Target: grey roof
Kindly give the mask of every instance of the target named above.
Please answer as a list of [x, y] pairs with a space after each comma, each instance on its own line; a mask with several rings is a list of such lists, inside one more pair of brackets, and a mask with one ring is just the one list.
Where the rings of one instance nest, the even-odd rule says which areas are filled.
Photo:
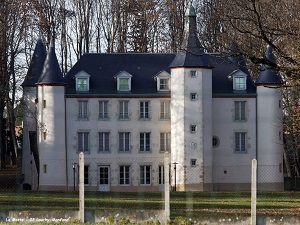
[[[256, 81], [256, 85], [258, 86], [267, 85], [281, 85], [283, 82], [281, 77], [275, 67], [268, 65], [262, 64], [260, 67], [261, 72], [260, 72], [258, 77]], [[274, 64], [276, 64], [276, 60], [271, 46], [268, 46], [265, 54], [265, 58], [269, 61]]]
[[43, 43], [41, 38], [40, 37], [37, 41], [32, 57], [29, 68], [26, 75], [24, 80], [22, 84], [22, 86], [35, 86], [36, 82], [37, 83], [40, 76], [42, 72], [44, 63], [46, 58], [46, 52], [45, 47]]
[[205, 53], [204, 49], [200, 43], [196, 33], [197, 29], [196, 24], [196, 15], [195, 10], [192, 5], [187, 10], [186, 14], [185, 35], [181, 48], [177, 54], [175, 58], [170, 65], [171, 68], [178, 67], [196, 67], [209, 68], [213, 65], [209, 62], [209, 56]]
[[67, 83], [67, 93], [72, 94], [76, 93], [75, 86], [75, 75], [82, 70], [90, 75], [90, 89], [89, 94], [97, 94], [106, 95], [116, 94], [121, 95], [125, 93], [117, 93], [117, 82], [115, 76], [121, 71], [125, 71], [132, 75], [131, 91], [130, 95], [137, 94], [155, 94], [159, 95], [154, 77], [161, 71], [171, 72], [169, 66], [175, 56], [174, 54], [162, 54], [140, 53], [90, 53], [88, 54], [84, 54], [68, 73], [65, 78], [65, 82]]
[[[71, 95], [86, 96], [98, 95], [105, 96], [113, 95], [122, 96], [132, 96], [136, 95], [155, 96], [163, 96], [170, 95], [170, 93], [159, 93], [157, 90], [157, 81], [153, 78], [161, 71], [171, 72], [169, 66], [175, 57], [175, 54], [135, 53], [91, 53], [87, 54], [84, 54], [81, 58], [72, 68], [66, 76], [65, 81], [67, 84], [66, 93]], [[210, 60], [213, 66], [212, 71], [212, 88], [213, 94], [217, 95], [256, 94], [256, 88], [252, 79], [247, 72], [247, 91], [243, 93], [233, 93], [232, 82], [228, 77], [228, 75], [237, 70], [239, 70], [239, 65], [230, 61], [229, 59], [217, 54], [210, 55]], [[121, 71], [125, 71], [132, 75], [131, 93], [121, 93], [117, 91], [117, 83], [115, 76]], [[87, 93], [76, 94], [75, 83], [75, 75], [81, 71], [84, 71], [90, 75], [90, 91]]]
[[54, 46], [51, 43], [47, 57], [45, 61], [43, 71], [38, 81], [38, 84], [64, 84], [64, 80], [61, 71], [56, 55]]

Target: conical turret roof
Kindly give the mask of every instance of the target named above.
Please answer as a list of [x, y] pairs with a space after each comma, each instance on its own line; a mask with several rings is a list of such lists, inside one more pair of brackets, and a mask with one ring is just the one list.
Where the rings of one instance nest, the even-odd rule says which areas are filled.
[[[283, 82], [281, 77], [275, 67], [270, 65], [262, 64], [260, 67], [261, 72], [260, 72], [258, 77], [256, 81], [256, 85], [258, 86], [263, 85], [273, 85], [277, 86], [282, 84]], [[276, 64], [276, 60], [274, 54], [273, 55], [273, 50], [271, 46], [268, 46], [265, 54], [265, 58], [271, 63], [275, 65]]]
[[210, 64], [208, 55], [205, 53], [204, 49], [200, 43], [199, 39], [198, 39], [196, 31], [197, 31], [196, 24], [196, 15], [195, 10], [193, 6], [191, 6], [187, 9], [186, 13], [185, 34], [184, 40], [181, 47], [172, 63], [171, 63], [170, 67], [172, 68], [177, 67], [196, 67], [211, 68], [211, 64]]
[[39, 85], [42, 84], [54, 85], [59, 84], [64, 84], [64, 81], [59, 64], [57, 58], [55, 51], [54, 44], [53, 46], [52, 40], [51, 42], [48, 54], [44, 64], [43, 71], [38, 82]]
[[33, 55], [31, 60], [30, 65], [24, 80], [22, 84], [22, 86], [35, 86], [39, 79], [42, 73], [44, 64], [46, 57], [46, 52], [45, 47], [41, 38], [42, 37], [39, 37], [36, 44]]
[[236, 64], [239, 70], [243, 71], [244, 73], [249, 74], [249, 72], [247, 68], [246, 63], [244, 59], [241, 55], [240, 53], [240, 49], [236, 41], [234, 39], [230, 44], [228, 52], [229, 57], [228, 58], [230, 62]]

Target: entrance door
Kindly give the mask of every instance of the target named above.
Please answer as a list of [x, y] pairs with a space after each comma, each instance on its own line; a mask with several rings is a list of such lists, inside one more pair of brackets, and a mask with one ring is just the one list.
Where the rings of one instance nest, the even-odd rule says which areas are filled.
[[99, 191], [104, 191], [102, 192], [109, 191], [110, 191], [110, 167], [108, 166], [99, 166]]

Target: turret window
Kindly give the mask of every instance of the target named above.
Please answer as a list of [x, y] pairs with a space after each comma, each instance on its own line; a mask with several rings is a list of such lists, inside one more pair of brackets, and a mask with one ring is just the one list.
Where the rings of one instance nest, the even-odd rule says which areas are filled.
[[194, 70], [190, 71], [190, 77], [192, 78], [196, 78], [197, 73], [195, 72], [197, 71], [192, 71]]

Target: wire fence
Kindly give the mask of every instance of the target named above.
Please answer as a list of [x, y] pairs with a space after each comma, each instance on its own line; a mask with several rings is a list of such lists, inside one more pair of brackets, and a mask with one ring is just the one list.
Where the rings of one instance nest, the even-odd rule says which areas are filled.
[[[87, 155], [84, 160], [82, 178], [85, 195], [88, 199], [88, 209], [128, 209], [132, 208], [138, 210], [165, 210], [166, 192], [166, 181], [169, 181], [171, 218], [180, 217], [192, 218], [200, 214], [209, 216], [217, 213], [224, 216], [228, 212], [236, 214], [250, 214], [251, 165], [232, 166], [228, 165], [208, 167], [196, 162], [188, 162], [183, 166], [169, 162], [165, 165], [164, 157], [153, 157], [141, 154], [138, 159], [125, 154], [121, 158], [104, 155], [101, 159], [91, 158]], [[78, 158], [69, 160], [45, 160], [35, 163], [34, 158], [22, 171], [22, 175], [17, 167], [6, 168], [0, 171], [0, 189], [50, 191], [61, 190], [78, 194], [80, 181], [80, 166]], [[277, 192], [279, 196], [286, 196], [283, 190], [296, 190], [300, 185], [300, 180], [288, 178], [284, 178], [284, 172], [280, 165], [258, 165], [257, 170], [257, 193], [270, 192]], [[260, 194], [257, 199], [258, 203], [264, 201], [264, 195]], [[244, 202], [234, 202], [234, 198], [248, 199]], [[105, 203], [99, 200], [99, 193], [104, 193], [101, 197]], [[141, 199], [136, 204], [131, 203], [137, 198]], [[68, 202], [59, 204], [68, 206]], [[168, 173], [164, 173], [167, 167]], [[25, 206], [30, 207], [27, 202]]]

